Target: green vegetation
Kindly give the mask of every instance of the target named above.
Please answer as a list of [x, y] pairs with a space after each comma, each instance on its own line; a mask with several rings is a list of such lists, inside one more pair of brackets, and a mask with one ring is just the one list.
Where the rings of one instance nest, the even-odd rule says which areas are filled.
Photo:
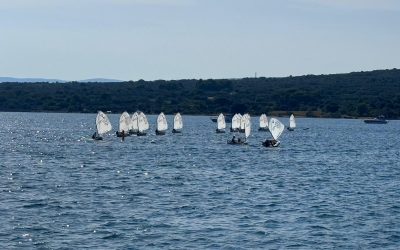
[[168, 113], [181, 112], [185, 114], [207, 114], [245, 112], [253, 114], [267, 113], [276, 115], [280, 114], [284, 115], [293, 112], [299, 115], [330, 117], [353, 117], [376, 116], [382, 114], [389, 118], [400, 118], [400, 70], [392, 69], [344, 74], [326, 75], [311, 75], [295, 77], [275, 78], [256, 78], [208, 80], [142, 81], [136, 81], [109, 83], [82, 83], [78, 82], [60, 83], [0, 83], [0, 111], [38, 111], [61, 112], [95, 112], [99, 110], [117, 112], [141, 110], [147, 113], [157, 113], [161, 111]]

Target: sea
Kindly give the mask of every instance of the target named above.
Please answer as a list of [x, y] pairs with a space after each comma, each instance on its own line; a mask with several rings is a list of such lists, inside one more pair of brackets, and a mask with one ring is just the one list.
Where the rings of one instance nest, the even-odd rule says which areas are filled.
[[[364, 124], [362, 120], [297, 118], [297, 129], [292, 132], [285, 130], [280, 139], [281, 145], [277, 148], [264, 148], [261, 142], [271, 137], [270, 133], [257, 131], [258, 117], [252, 116], [252, 133], [248, 139], [248, 145], [227, 145], [233, 133], [215, 134], [216, 125], [206, 116], [190, 116], [183, 114], [183, 134], [171, 134], [173, 115], [167, 116], [170, 128], [165, 136], [154, 135], [156, 116], [149, 116], [150, 128], [147, 137], [130, 136], [123, 141], [114, 135], [118, 127], [119, 114], [109, 114], [114, 129], [100, 141], [90, 140], [94, 131], [96, 114], [28, 113], [0, 113], [0, 249], [400, 249], [400, 121], [391, 121], [385, 125]], [[278, 118], [283, 124], [288, 124], [288, 118]]]

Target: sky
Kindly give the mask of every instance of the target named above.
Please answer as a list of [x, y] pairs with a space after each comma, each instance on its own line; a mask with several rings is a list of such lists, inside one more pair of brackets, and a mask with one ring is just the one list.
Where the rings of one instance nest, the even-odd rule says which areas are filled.
[[400, 1], [396, 0], [0, 0], [0, 76], [19, 77], [37, 77], [76, 80], [101, 77], [125, 80], [236, 78], [257, 76], [274, 77], [296, 75], [341, 73], [382, 69], [400, 68]]

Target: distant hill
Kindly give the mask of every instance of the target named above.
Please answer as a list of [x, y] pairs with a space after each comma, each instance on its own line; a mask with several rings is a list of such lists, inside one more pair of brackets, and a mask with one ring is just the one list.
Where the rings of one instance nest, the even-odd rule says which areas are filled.
[[63, 80], [56, 79], [38, 78], [23, 78], [5, 77], [0, 77], [0, 82], [9, 82], [20, 83], [37, 82], [47, 82], [51, 83], [60, 82], [66, 82]]
[[[68, 81], [64, 80], [57, 79], [37, 78], [25, 78], [5, 77], [0, 77], [0, 83], [6, 82], [21, 83], [30, 83], [39, 82], [58, 83], [64, 83]], [[111, 79], [103, 78], [91, 78], [93, 79], [78, 80], [78, 82], [93, 82], [91, 83], [98, 82], [122, 82], [122, 80]]]
[[121, 80], [114, 79], [100, 78], [90, 78], [92, 79], [79, 80], [79, 82], [90, 82], [94, 83], [97, 82], [101, 83], [110, 82], [124, 82]]
[[268, 115], [286, 115], [293, 113], [300, 115], [316, 117], [360, 117], [384, 115], [388, 118], [400, 118], [400, 70], [394, 69], [327, 75], [309, 75], [292, 77], [270, 78], [261, 77], [255, 78], [231, 79], [188, 79], [167, 81], [161, 80], [149, 81], [107, 82], [70, 82], [53, 84], [40, 82], [27, 84], [11, 83], [0, 83], [0, 111], [35, 111], [66, 112], [95, 112], [99, 110], [108, 110], [115, 112], [142, 110], [146, 113], [157, 113], [162, 111], [171, 114], [179, 111], [184, 114], [209, 114], [247, 112], [253, 115], [264, 113]]

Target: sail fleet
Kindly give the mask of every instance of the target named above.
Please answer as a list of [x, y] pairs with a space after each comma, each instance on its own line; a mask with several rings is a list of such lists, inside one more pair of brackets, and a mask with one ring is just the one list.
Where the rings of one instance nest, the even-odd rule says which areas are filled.
[[[146, 115], [140, 111], [136, 111], [130, 116], [128, 112], [123, 112], [120, 117], [119, 122], [119, 127], [116, 133], [117, 137], [125, 137], [131, 135], [146, 136], [150, 127]], [[232, 139], [227, 141], [229, 144], [244, 145], [248, 143], [248, 139], [251, 133], [251, 118], [250, 114], [246, 113], [242, 115], [238, 113], [232, 117], [230, 131], [234, 134]], [[276, 147], [280, 145], [280, 141], [278, 140], [286, 127], [277, 118], [269, 118], [263, 113], [259, 118], [259, 131], [268, 131], [272, 138], [264, 141], [261, 145], [268, 147]], [[95, 140], [102, 140], [104, 135], [112, 130], [112, 126], [106, 114], [99, 110], [96, 119], [96, 131], [92, 137]], [[155, 135], [165, 135], [168, 129], [168, 122], [165, 114], [162, 111], [157, 118]], [[173, 120], [173, 126], [172, 133], [182, 133], [183, 127], [183, 120], [180, 113], [176, 113]], [[221, 112], [217, 119], [217, 124], [216, 133], [225, 133], [226, 123], [225, 116]], [[289, 125], [287, 129], [292, 132], [296, 127], [296, 123], [294, 115], [292, 114], [289, 119]], [[239, 135], [244, 133], [244, 136]]]

